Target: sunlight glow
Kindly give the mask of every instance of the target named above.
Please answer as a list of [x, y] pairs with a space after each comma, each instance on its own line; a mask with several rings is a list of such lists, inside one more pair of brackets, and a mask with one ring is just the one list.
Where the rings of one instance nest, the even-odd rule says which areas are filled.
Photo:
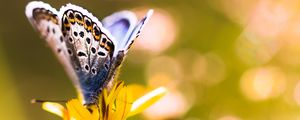
[[279, 96], [284, 91], [285, 87], [285, 83], [286, 81], [284, 73], [278, 68], [274, 67], [260, 67], [262, 68], [257, 68], [251, 69], [245, 72], [242, 77], [241, 80], [241, 89], [245, 96], [252, 100], [258, 101], [259, 100], [265, 100], [274, 97]]
[[[155, 8], [154, 13], [149, 21], [143, 30], [143, 31], [136, 41], [136, 47], [133, 47], [137, 49], [149, 51], [149, 53], [153, 54], [161, 52], [168, 48], [175, 40], [177, 32], [176, 23], [175, 25], [174, 19], [166, 10], [160, 9], [156, 9]], [[141, 8], [144, 10], [137, 10], [136, 12], [139, 17], [142, 17], [144, 12], [150, 8]]]
[[144, 113], [145, 117], [150, 120], [162, 120], [176, 118], [181, 118], [179, 117], [185, 114], [183, 113], [186, 113], [188, 109], [188, 104], [184, 96], [178, 91], [176, 91], [172, 90], [174, 91], [169, 91], [161, 100], [157, 102], [147, 109]]

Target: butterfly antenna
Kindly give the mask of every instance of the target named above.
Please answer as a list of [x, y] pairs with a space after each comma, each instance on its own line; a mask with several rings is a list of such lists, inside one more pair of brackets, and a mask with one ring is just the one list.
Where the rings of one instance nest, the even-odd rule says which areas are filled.
[[65, 103], [68, 101], [66, 100], [43, 100], [37, 99], [33, 99], [32, 98], [31, 103], [39, 103], [50, 102], [54, 102]]

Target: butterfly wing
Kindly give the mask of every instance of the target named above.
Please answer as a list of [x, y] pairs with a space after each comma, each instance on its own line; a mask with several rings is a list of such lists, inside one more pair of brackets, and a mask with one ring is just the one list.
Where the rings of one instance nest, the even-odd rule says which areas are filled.
[[103, 24], [104, 28], [108, 29], [113, 36], [114, 36], [116, 41], [114, 41], [116, 49], [114, 53], [114, 57], [116, 57], [119, 52], [120, 51], [124, 51], [124, 54], [128, 53], [127, 52], [134, 40], [135, 39], [139, 36], [140, 32], [149, 19], [153, 13], [153, 11], [152, 9], [148, 11], [146, 15], [138, 24], [137, 21], [135, 14], [129, 11], [123, 11], [115, 13], [103, 19]]
[[79, 88], [79, 80], [71, 64], [70, 59], [68, 56], [65, 40], [62, 34], [60, 27], [60, 19], [59, 19], [57, 10], [53, 8], [48, 4], [41, 2], [34, 1], [27, 4], [25, 12], [28, 19], [34, 28], [41, 33], [41, 35], [46, 41], [50, 47], [64, 67], [67, 72], [69, 76], [73, 81], [76, 87]]
[[124, 48], [127, 53], [128, 50], [129, 49], [136, 38], [139, 37], [141, 31], [144, 27], [145, 25], [149, 20], [153, 13], [153, 11], [151, 8], [147, 13], [145, 17], [137, 24], [129, 36], [127, 40], [124, 45], [123, 50]]
[[111, 31], [114, 36], [111, 35], [110, 32], [103, 27], [99, 20], [86, 10], [78, 6], [70, 4], [61, 7], [60, 12], [57, 11], [48, 4], [41, 2], [30, 2], [26, 7], [26, 15], [31, 23], [41, 34], [45, 38], [49, 45], [65, 68], [72, 80], [82, 98], [83, 104], [93, 104], [98, 101], [98, 97], [102, 90], [102, 88], [107, 86], [114, 78], [115, 74], [134, 39], [138, 36], [141, 30], [153, 12], [151, 9], [145, 17], [136, 26], [136, 18], [133, 13], [126, 11], [116, 13], [108, 17], [104, 20], [105, 26]]
[[107, 87], [112, 86], [113, 83], [115, 78], [114, 78], [119, 68], [121, 63], [123, 62], [124, 58], [130, 47], [133, 43], [135, 39], [139, 36], [140, 32], [149, 19], [153, 13], [153, 10], [149, 10], [146, 15], [142, 20], [137, 23], [137, 19], [135, 15], [131, 12], [127, 11], [123, 11], [116, 13], [112, 14], [112, 15], [107, 17], [103, 20], [103, 24], [105, 28], [107, 28], [115, 37], [116, 35], [118, 39], [113, 39], [113, 43], [115, 44], [115, 50], [113, 54], [112, 62], [112, 65], [109, 71], [108, 77], [108, 81], [111, 83], [107, 85], [109, 86]]
[[127, 40], [129, 36], [131, 31], [133, 31], [134, 28], [137, 23], [137, 19], [134, 13], [133, 13], [129, 11], [119, 11], [121, 12], [114, 13], [111, 15], [103, 19], [102, 21], [104, 28], [108, 29], [110, 32], [115, 38], [117, 41], [115, 42], [119, 44], [116, 44], [120, 46]]
[[62, 7], [59, 12], [59, 18], [61, 18], [61, 27], [64, 39], [68, 40], [66, 42], [67, 50], [69, 53], [70, 58], [72, 62], [71, 63], [76, 73], [79, 77], [79, 82], [82, 92], [84, 99], [84, 104], [92, 104], [98, 101], [98, 97], [101, 92], [105, 82], [107, 81], [108, 73], [111, 67], [112, 54], [114, 51], [114, 44], [111, 39], [113, 38], [107, 30], [103, 28], [99, 20], [86, 10], [80, 7], [70, 4], [66, 4], [68, 5]]

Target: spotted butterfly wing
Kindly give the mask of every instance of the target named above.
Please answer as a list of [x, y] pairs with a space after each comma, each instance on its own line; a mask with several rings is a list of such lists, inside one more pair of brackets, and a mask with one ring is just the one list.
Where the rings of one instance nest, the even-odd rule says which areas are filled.
[[[48, 4], [40, 2], [30, 2], [26, 8], [26, 14], [29, 20], [36, 29], [41, 32], [42, 36], [44, 36], [50, 46], [62, 63], [69, 74], [73, 82], [78, 89], [79, 92], [83, 98], [83, 104], [94, 104], [98, 101], [98, 97], [102, 90], [102, 88], [107, 86], [114, 78], [115, 74], [125, 55], [129, 47], [128, 41], [133, 41], [132, 37], [137, 35], [147, 19], [144, 19], [137, 25], [132, 21], [119, 32], [112, 31], [113, 37], [108, 30], [104, 28], [99, 20], [90, 13], [81, 7], [70, 4], [61, 7], [60, 11], [58, 12]], [[115, 25], [115, 28], [120, 28], [120, 24], [112, 20], [112, 25]], [[130, 18], [126, 14], [118, 18]], [[51, 27], [53, 29], [52, 34], [50, 31]]]
[[79, 87], [79, 79], [74, 70], [71, 63], [70, 58], [68, 55], [65, 40], [61, 31], [60, 26], [60, 20], [58, 16], [58, 11], [50, 6], [51, 5], [42, 2], [38, 2], [34, 1], [35, 2], [30, 2], [26, 7], [26, 13], [25, 13], [29, 21], [35, 29], [41, 33], [41, 37], [44, 38], [57, 57], [64, 67], [68, 74], [71, 78], [73, 80], [74, 84], [78, 89]]
[[64, 38], [67, 39], [66, 45], [69, 53], [70, 53], [71, 62], [79, 78], [80, 87], [84, 98], [85, 104], [92, 104], [97, 102], [99, 94], [100, 94], [108, 79], [109, 71], [112, 65], [112, 56], [114, 49], [114, 45], [112, 41], [109, 32], [104, 29], [98, 19], [84, 9], [80, 7], [70, 4], [68, 4], [60, 9], [61, 27]]

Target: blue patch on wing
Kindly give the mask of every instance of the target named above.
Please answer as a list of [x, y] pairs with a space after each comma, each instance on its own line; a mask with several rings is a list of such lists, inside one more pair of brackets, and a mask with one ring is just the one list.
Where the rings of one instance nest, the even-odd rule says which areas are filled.
[[135, 27], [137, 23], [137, 19], [134, 13], [133, 13], [129, 11], [122, 11], [113, 14], [103, 19], [102, 23], [104, 28], [108, 29], [114, 38], [115, 39], [115, 43], [117, 46], [118, 47], [116, 51], [117, 52], [119, 48], [123, 48], [130, 35]]
[[130, 21], [129, 23], [128, 19], [122, 19], [118, 21], [117, 21], [109, 26], [106, 26], [106, 27], [115, 38], [115, 39], [120, 40], [121, 40], [125, 37], [127, 32], [128, 32], [130, 25]]
[[[79, 75], [81, 80], [80, 83], [82, 91], [83, 96], [85, 101], [85, 104], [92, 104], [96, 102], [97, 102], [99, 95], [102, 91], [103, 85], [107, 82], [109, 70], [105, 66], [105, 64], [110, 64], [110, 61], [108, 60], [107, 59], [106, 63], [99, 65], [100, 66], [98, 70], [97, 71], [96, 75]], [[82, 74], [84, 74], [83, 72]]]

